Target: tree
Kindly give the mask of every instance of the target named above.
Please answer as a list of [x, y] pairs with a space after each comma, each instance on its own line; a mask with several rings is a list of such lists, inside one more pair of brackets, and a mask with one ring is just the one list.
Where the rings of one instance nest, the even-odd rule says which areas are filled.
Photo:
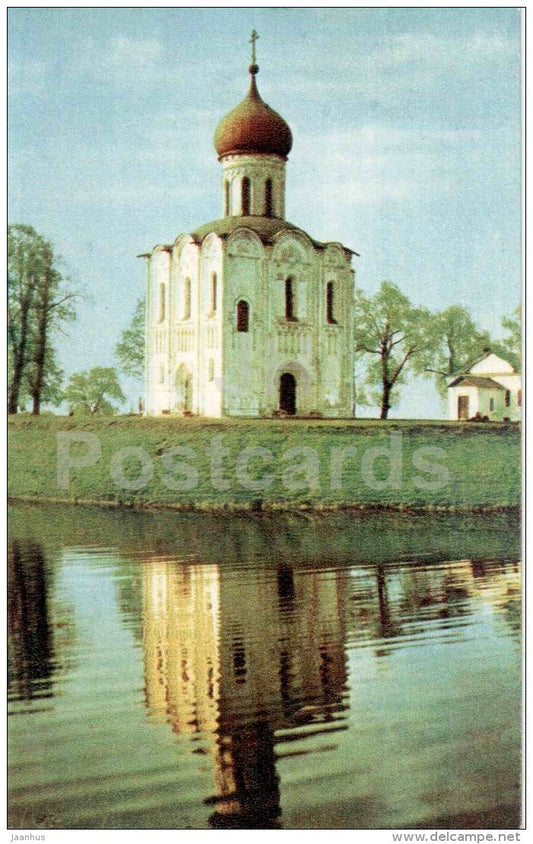
[[506, 330], [507, 334], [503, 342], [504, 347], [510, 352], [514, 359], [510, 362], [519, 366], [522, 348], [521, 306], [518, 306], [511, 314], [502, 318], [502, 327]]
[[[57, 406], [63, 401], [64, 393], [62, 386], [64, 379], [64, 372], [57, 363], [55, 352], [50, 345], [46, 350], [46, 355], [44, 367], [45, 376], [41, 386], [40, 398], [41, 402]], [[19, 406], [24, 408], [29, 400], [32, 400], [36, 393], [36, 382], [37, 372], [34, 362], [30, 360], [25, 370], [23, 382], [19, 398]]]
[[8, 228], [8, 342], [9, 382], [8, 413], [16, 413], [22, 396], [26, 390], [30, 392], [33, 403], [32, 413], [39, 414], [43, 396], [51, 393], [51, 384], [56, 381], [60, 371], [57, 366], [51, 344], [51, 336], [54, 329], [60, 329], [64, 322], [74, 318], [73, 300], [77, 297], [70, 289], [70, 282], [59, 273], [51, 244], [27, 225], [13, 225]]
[[126, 400], [118, 381], [116, 370], [110, 367], [95, 367], [90, 370], [71, 375], [64, 394], [71, 413], [77, 412], [91, 415], [114, 414], [117, 408], [110, 400], [115, 400], [121, 403]]
[[41, 249], [42, 240], [30, 226], [13, 226], [8, 228], [8, 312], [7, 319], [9, 378], [8, 410], [9, 414], [17, 413], [24, 372], [28, 358], [32, 313], [32, 308], [35, 298], [36, 276], [43, 271]]
[[383, 281], [377, 294], [373, 298], [365, 297], [361, 290], [357, 290], [355, 310], [355, 351], [363, 355], [370, 355], [374, 358], [367, 368], [366, 384], [374, 388], [372, 395], [380, 404], [380, 419], [387, 419], [396, 387], [402, 383], [408, 370], [421, 372], [428, 363], [432, 349], [431, 314], [426, 309], [413, 307], [407, 298], [395, 284]]
[[32, 371], [28, 378], [33, 405], [32, 412], [35, 416], [39, 414], [44, 391], [49, 395], [53, 394], [52, 385], [60, 371], [55, 361], [55, 354], [51, 346], [50, 334], [53, 328], [59, 329], [64, 322], [75, 318], [73, 306], [74, 293], [68, 289], [68, 282], [53, 265], [54, 258], [51, 247], [46, 243], [44, 271], [38, 279], [35, 320], [35, 328], [30, 359]]
[[488, 332], [479, 330], [473, 321], [468, 310], [460, 306], [451, 306], [434, 316], [432, 330], [434, 335], [433, 354], [430, 364], [425, 369], [426, 374], [435, 374], [435, 385], [442, 398], [446, 397], [447, 383], [451, 376], [462, 371], [482, 356], [483, 352], [493, 345]]
[[145, 326], [145, 300], [143, 296], [137, 302], [134, 314], [129, 328], [125, 329], [122, 333], [120, 341], [115, 348], [115, 352], [124, 374], [138, 378], [142, 378], [144, 371]]

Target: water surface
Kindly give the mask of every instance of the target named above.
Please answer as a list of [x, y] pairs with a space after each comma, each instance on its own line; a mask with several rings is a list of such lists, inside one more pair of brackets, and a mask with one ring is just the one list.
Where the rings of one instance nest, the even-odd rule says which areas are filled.
[[514, 517], [289, 516], [210, 517], [190, 514], [114, 512], [85, 508], [18, 506], [10, 512], [9, 600], [9, 823], [11, 828], [307, 828], [516, 827], [520, 821], [520, 585], [518, 526]]

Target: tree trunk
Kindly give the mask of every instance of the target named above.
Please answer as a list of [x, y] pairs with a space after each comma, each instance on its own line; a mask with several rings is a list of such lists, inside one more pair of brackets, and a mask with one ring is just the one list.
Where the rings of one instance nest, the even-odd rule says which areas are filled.
[[18, 409], [19, 396], [26, 362], [26, 350], [28, 338], [28, 325], [30, 306], [30, 297], [26, 296], [21, 303], [20, 322], [20, 334], [18, 344], [14, 351], [13, 374], [9, 390], [8, 403], [8, 413], [11, 415], [17, 413]]
[[380, 356], [381, 360], [382, 386], [382, 396], [380, 418], [381, 420], [387, 419], [390, 406], [390, 399], [391, 385], [389, 379], [389, 370], [388, 366], [389, 362], [389, 351], [386, 339], [382, 339], [380, 346], [381, 350]]
[[49, 318], [49, 302], [51, 278], [51, 266], [46, 269], [39, 308], [38, 328], [36, 349], [34, 358], [35, 366], [35, 380], [32, 392], [33, 406], [32, 415], [40, 415], [41, 397], [44, 381], [45, 364], [48, 326]]
[[383, 385], [382, 399], [381, 406], [380, 419], [384, 420], [388, 418], [388, 412], [390, 408], [390, 397], [391, 387], [386, 381]]

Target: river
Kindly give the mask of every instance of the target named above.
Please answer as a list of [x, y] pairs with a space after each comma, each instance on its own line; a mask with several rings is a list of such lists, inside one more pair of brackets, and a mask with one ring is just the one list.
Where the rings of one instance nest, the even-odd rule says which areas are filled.
[[521, 592], [519, 523], [515, 515], [480, 516], [355, 514], [250, 516], [156, 513], [18, 504], [9, 510], [8, 627], [9, 665], [9, 827], [18, 829], [389, 828], [516, 828], [521, 822]]

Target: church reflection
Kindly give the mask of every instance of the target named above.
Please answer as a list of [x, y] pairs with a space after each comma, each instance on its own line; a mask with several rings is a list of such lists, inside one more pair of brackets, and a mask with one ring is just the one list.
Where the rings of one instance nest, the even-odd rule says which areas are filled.
[[187, 563], [160, 557], [145, 558], [143, 572], [143, 637], [146, 704], [151, 722], [169, 723], [178, 735], [188, 735], [195, 752], [206, 758], [213, 773], [213, 793], [204, 801], [212, 810], [208, 820], [212, 828], [281, 828], [282, 809], [277, 764], [281, 757], [317, 752], [305, 739], [327, 736], [329, 750], [346, 727], [347, 693], [347, 652], [351, 647], [368, 647], [376, 659], [389, 658], [396, 649], [448, 629], [456, 636], [480, 602], [495, 608], [504, 622], [513, 623], [520, 592], [518, 571], [509, 566], [468, 561], [430, 564], [377, 564], [354, 568], [333, 568], [280, 562], [276, 565]]
[[214, 828], [274, 828], [281, 822], [280, 794], [276, 763], [276, 733], [283, 730], [283, 742], [299, 738], [298, 729], [305, 725], [307, 733], [343, 730], [347, 674], [344, 625], [347, 572], [304, 572], [282, 564], [276, 570], [257, 568], [252, 575], [215, 565], [176, 565], [164, 560], [145, 564], [144, 597], [144, 637], [146, 700], [151, 719], [169, 721], [177, 733], [202, 733], [202, 741], [209, 740], [207, 751], [214, 758], [215, 790], [206, 802], [213, 806], [209, 824]]

